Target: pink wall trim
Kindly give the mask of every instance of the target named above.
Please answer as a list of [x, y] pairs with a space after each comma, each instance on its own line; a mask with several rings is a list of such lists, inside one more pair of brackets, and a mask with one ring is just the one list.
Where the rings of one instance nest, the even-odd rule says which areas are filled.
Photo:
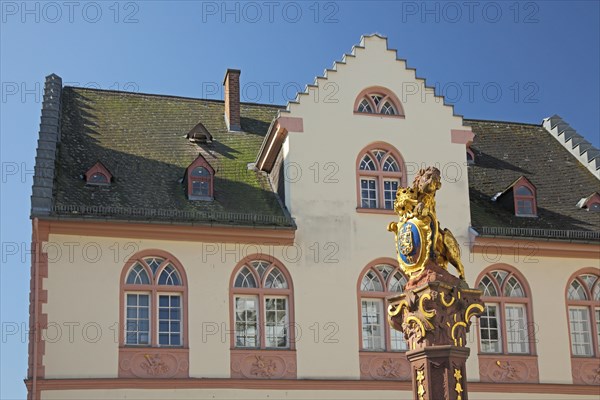
[[287, 136], [288, 132], [303, 132], [303, 119], [296, 117], [280, 117], [272, 124], [267, 136], [266, 142], [268, 144], [262, 148], [258, 155], [256, 164], [259, 169], [270, 172], [272, 167], [284, 141]]
[[296, 379], [297, 375], [296, 350], [265, 350], [243, 349], [231, 349], [231, 378], [236, 379]]
[[277, 119], [277, 123], [288, 132], [303, 132], [303, 119], [296, 117], [280, 117]]
[[363, 351], [359, 352], [361, 380], [385, 380], [410, 381], [412, 376], [410, 362], [407, 360], [405, 352], [374, 352]]
[[[44, 391], [61, 390], [110, 390], [133, 389], [172, 389], [176, 387], [180, 389], [225, 389], [254, 390], [325, 390], [412, 391], [412, 381], [374, 381], [370, 380], [294, 379], [271, 380], [265, 379], [227, 379], [205, 378], [171, 379], [134, 379], [98, 378], [96, 379], [43, 379], [39, 381], [40, 389]], [[499, 383], [469, 382], [469, 388], [471, 392], [503, 393], [535, 393], [556, 395], [565, 394], [593, 396], [598, 394], [598, 386], [567, 384], [541, 384]], [[32, 384], [31, 380], [26, 380], [25, 384], [29, 389]]]
[[43, 358], [45, 354], [45, 341], [41, 331], [47, 328], [48, 322], [48, 315], [43, 312], [43, 305], [48, 301], [48, 294], [47, 290], [43, 288], [44, 278], [48, 278], [48, 255], [42, 250], [43, 243], [49, 241], [49, 224], [34, 217], [32, 224], [32, 259], [30, 284], [29, 331], [28, 362], [28, 370], [27, 375], [31, 382], [31, 386], [28, 386], [28, 400], [39, 400], [41, 397], [41, 390], [37, 382], [45, 377], [45, 367]]
[[452, 130], [451, 131], [451, 143], [469, 145], [473, 140], [475, 136], [475, 134], [470, 130], [458, 130], [454, 129]]

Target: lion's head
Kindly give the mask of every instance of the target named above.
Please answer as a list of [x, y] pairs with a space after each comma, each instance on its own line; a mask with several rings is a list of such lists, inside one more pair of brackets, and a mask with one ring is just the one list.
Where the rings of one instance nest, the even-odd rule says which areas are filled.
[[439, 169], [431, 166], [425, 169], [420, 169], [413, 182], [413, 188], [421, 193], [429, 194], [433, 194], [441, 188], [441, 175]]

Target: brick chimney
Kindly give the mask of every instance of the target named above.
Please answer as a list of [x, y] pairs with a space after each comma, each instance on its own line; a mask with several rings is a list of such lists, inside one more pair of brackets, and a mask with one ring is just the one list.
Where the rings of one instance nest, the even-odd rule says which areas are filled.
[[240, 90], [239, 79], [241, 72], [239, 69], [227, 69], [223, 84], [225, 87], [225, 121], [229, 131], [241, 131], [240, 114]]

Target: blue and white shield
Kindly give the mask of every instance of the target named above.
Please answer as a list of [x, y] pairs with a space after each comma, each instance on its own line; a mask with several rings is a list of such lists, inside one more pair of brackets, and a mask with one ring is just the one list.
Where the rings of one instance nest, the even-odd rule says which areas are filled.
[[405, 265], [412, 266], [419, 262], [420, 254], [421, 256], [422, 239], [420, 230], [413, 222], [407, 221], [399, 228], [397, 236], [397, 247], [400, 258]]

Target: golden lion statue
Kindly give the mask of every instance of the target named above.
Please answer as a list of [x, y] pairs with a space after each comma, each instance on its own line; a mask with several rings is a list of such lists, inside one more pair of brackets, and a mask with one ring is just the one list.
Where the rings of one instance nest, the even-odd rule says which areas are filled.
[[[420, 169], [413, 182], [412, 187], [400, 188], [397, 192], [394, 209], [399, 216], [402, 223], [412, 218], [416, 218], [426, 223], [431, 229], [429, 240], [433, 238], [431, 260], [446, 270], [449, 262], [456, 268], [461, 279], [465, 279], [464, 267], [461, 261], [459, 245], [452, 233], [447, 229], [442, 230], [436, 216], [435, 203], [435, 192], [441, 188], [441, 178], [440, 171], [434, 167], [429, 167], [425, 169]], [[394, 222], [388, 225], [388, 230], [398, 234], [398, 224]]]

